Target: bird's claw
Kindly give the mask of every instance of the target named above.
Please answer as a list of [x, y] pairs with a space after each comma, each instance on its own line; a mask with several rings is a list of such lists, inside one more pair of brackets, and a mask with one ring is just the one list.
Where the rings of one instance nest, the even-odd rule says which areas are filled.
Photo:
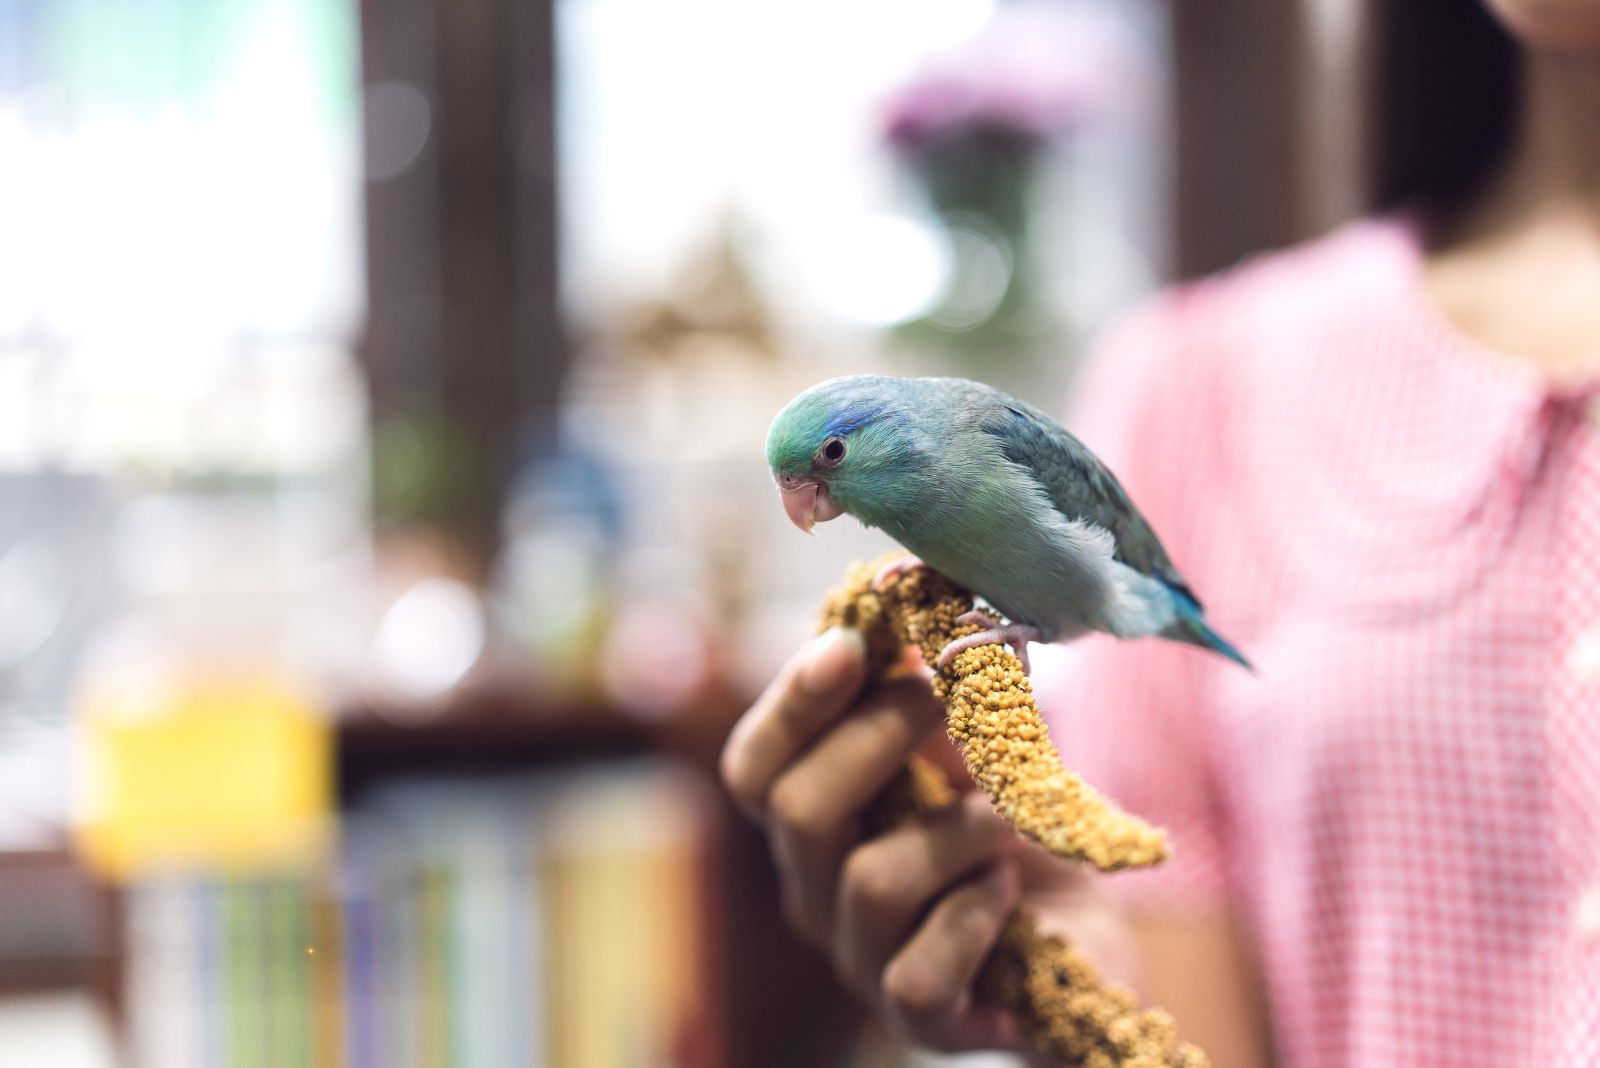
[[960, 616], [953, 622], [957, 626], [973, 625], [981, 627], [987, 630], [995, 626], [996, 619], [980, 609], [971, 609]]
[[922, 560], [913, 554], [908, 553], [887, 562], [878, 569], [873, 578], [871, 586], [874, 592], [881, 593], [898, 577], [907, 572], [927, 567]]
[[936, 665], [939, 669], [945, 668], [954, 657], [965, 650], [988, 644], [1009, 644], [1020, 663], [1025, 674], [1031, 671], [1027, 647], [1030, 642], [1040, 640], [1041, 634], [1037, 628], [1021, 624], [995, 625], [994, 619], [978, 609], [962, 614], [955, 622], [959, 625], [980, 625], [984, 629], [964, 637], [952, 640], [942, 649], [937, 658]]

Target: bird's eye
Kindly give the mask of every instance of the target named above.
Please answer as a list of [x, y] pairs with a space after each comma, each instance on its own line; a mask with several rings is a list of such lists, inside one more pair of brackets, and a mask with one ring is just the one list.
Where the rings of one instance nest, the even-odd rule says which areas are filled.
[[846, 453], [845, 441], [840, 437], [834, 436], [827, 439], [823, 444], [819, 452], [819, 462], [824, 466], [834, 466], [843, 460]]

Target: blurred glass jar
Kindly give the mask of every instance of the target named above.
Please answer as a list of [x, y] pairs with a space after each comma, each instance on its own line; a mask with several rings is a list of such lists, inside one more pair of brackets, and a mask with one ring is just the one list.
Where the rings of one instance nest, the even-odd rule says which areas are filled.
[[514, 477], [503, 511], [503, 539], [492, 580], [498, 623], [519, 649], [531, 657], [538, 689], [568, 695], [593, 691], [595, 662], [609, 616], [621, 524], [621, 507], [611, 473], [597, 458], [569, 447], [548, 446], [535, 449]]

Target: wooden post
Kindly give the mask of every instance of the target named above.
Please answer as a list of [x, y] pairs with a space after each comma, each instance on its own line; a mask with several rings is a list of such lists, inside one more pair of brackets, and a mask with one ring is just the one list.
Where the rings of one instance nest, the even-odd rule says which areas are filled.
[[370, 325], [365, 349], [377, 418], [411, 405], [438, 402], [448, 428], [460, 434], [465, 449], [452, 465], [450, 526], [476, 558], [486, 563], [497, 545], [500, 503], [522, 439], [534, 436], [552, 420], [567, 357], [558, 309], [553, 4], [502, 0], [364, 0], [362, 30], [366, 85], [392, 80], [413, 86], [429, 99], [432, 111], [428, 146], [405, 172], [368, 183]]

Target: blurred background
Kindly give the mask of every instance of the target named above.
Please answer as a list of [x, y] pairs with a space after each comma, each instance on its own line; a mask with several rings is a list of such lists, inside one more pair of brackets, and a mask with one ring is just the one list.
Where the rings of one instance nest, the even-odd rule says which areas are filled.
[[885, 1066], [921, 1063], [876, 1034], [782, 925], [762, 840], [733, 817], [713, 779], [721, 737], [779, 662], [808, 635], [821, 595], [849, 563], [888, 546], [851, 523], [805, 540], [785, 521], [761, 461], [765, 425], [790, 395], [827, 376], [869, 370], [980, 376], [1058, 412], [1095, 331], [1151, 288], [1317, 232], [1366, 203], [1365, 112], [1376, 0], [362, 0], [0, 0], [0, 1064], [55, 1068]]

